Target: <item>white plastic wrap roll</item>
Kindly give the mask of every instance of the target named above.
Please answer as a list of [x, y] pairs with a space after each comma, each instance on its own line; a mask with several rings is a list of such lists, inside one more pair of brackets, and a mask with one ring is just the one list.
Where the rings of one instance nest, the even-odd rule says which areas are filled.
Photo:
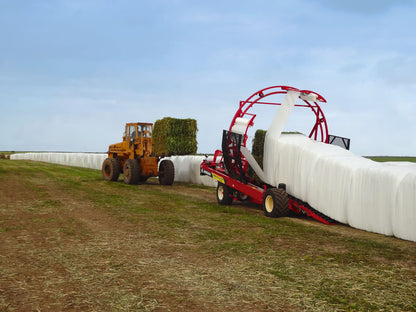
[[279, 183], [274, 179], [277, 175], [275, 163], [278, 154], [276, 149], [277, 147], [277, 142], [289, 116], [301, 92], [293, 91], [288, 91], [281, 104], [266, 134], [264, 148], [264, 155], [263, 166], [267, 181], [273, 185], [277, 185]]
[[237, 119], [236, 117], [235, 123], [232, 127], [231, 130], [232, 132], [237, 133], [244, 135], [249, 124], [250, 120], [238, 117]]

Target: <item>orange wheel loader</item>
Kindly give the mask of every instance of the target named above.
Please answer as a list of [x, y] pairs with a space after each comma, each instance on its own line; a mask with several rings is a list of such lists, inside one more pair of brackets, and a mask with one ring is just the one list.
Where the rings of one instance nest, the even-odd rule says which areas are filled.
[[111, 181], [118, 181], [120, 173], [123, 173], [125, 183], [132, 184], [144, 183], [150, 177], [158, 177], [160, 185], [172, 185], [174, 181], [174, 166], [172, 161], [168, 159], [163, 159], [153, 154], [153, 139], [152, 137], [153, 123], [127, 123], [125, 129], [122, 142], [110, 145], [108, 151], [108, 158], [105, 159], [102, 166], [102, 173], [104, 180]]

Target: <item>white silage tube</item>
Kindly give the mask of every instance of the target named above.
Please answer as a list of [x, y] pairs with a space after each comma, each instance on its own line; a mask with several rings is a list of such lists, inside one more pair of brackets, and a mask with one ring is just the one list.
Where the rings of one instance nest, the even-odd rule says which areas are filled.
[[387, 235], [391, 235], [408, 240], [416, 241], [416, 163], [380, 163], [355, 155], [351, 152], [336, 146], [314, 141], [304, 135], [290, 134], [283, 134], [275, 141], [268, 140], [266, 144], [276, 144], [271, 148], [277, 153], [276, 157], [270, 160], [273, 164], [268, 165], [275, 170], [274, 183], [286, 183], [288, 193], [306, 202], [319, 211], [340, 222], [348, 224], [356, 228]]
[[392, 208], [392, 227], [394, 235], [398, 237], [414, 241], [416, 242], [416, 207], [415, 209], [416, 201], [416, 167], [412, 173], [407, 173], [400, 182], [396, 194], [396, 202], [397, 206]]
[[416, 183], [412, 183], [416, 177], [416, 164], [410, 164], [404, 167], [382, 163], [373, 162], [371, 165], [356, 171], [353, 182], [352, 193], [352, 197], [348, 222], [352, 226], [381, 234], [392, 235], [411, 240], [416, 240], [416, 218], [415, 214], [416, 206], [416, 201], [414, 201], [414, 195], [416, 191]]
[[285, 183], [288, 193], [303, 201], [307, 202], [317, 210], [340, 222], [345, 223], [357, 228], [387, 235], [394, 235], [404, 239], [416, 241], [416, 164], [412, 163], [400, 164], [383, 164], [358, 156], [337, 146], [317, 142], [303, 135], [282, 135], [281, 133], [290, 113], [299, 94], [298, 92], [288, 92], [281, 105], [266, 134], [264, 148], [264, 158], [263, 165], [264, 171], [270, 184], [276, 186], [280, 183]]
[[102, 164], [106, 157], [107, 159], [107, 154], [101, 153], [56, 153], [52, 152], [48, 153], [47, 152], [43, 153], [20, 153], [11, 155], [11, 160], [28, 160], [39, 161], [57, 164], [64, 165], [81, 167], [101, 170]]
[[[200, 184], [202, 185], [216, 187], [217, 181], [208, 176], [200, 176], [200, 166], [202, 162], [205, 158], [205, 156], [187, 155], [189, 156], [173, 156], [166, 158], [172, 160], [175, 170], [175, 182], [182, 182]], [[209, 161], [213, 159], [212, 155], [209, 159]]]

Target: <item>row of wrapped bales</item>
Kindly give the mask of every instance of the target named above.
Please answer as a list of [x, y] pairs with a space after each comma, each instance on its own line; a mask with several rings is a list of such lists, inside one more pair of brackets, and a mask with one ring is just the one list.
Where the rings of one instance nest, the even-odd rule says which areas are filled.
[[[28, 160], [39, 161], [64, 165], [88, 168], [101, 170], [102, 164], [107, 156], [105, 153], [49, 153], [45, 152], [43, 153], [20, 153], [11, 155], [11, 160]], [[208, 176], [200, 176], [200, 165], [205, 157], [203, 156], [189, 155], [187, 156], [173, 156], [168, 158], [174, 163], [175, 173], [175, 182], [182, 182], [199, 184], [209, 186], [216, 186], [216, 181]]]
[[[299, 94], [289, 91], [266, 133], [264, 141], [263, 164], [265, 175], [265, 182], [275, 186], [285, 182], [288, 193], [303, 201], [308, 203], [317, 210], [336, 220], [350, 225], [356, 228], [387, 235], [391, 235], [416, 242], [416, 164], [408, 162], [396, 163], [380, 163], [355, 155], [351, 152], [340, 147], [315, 141], [302, 134], [281, 134], [290, 113], [294, 105], [294, 100]], [[261, 147], [256, 145], [253, 149]]]
[[54, 152], [46, 152], [38, 153], [33, 152], [29, 153], [20, 153], [11, 155], [9, 159], [16, 160], [28, 160], [39, 161], [57, 164], [64, 165], [80, 167], [86, 168], [97, 169], [101, 170], [102, 164], [106, 157], [107, 159], [107, 154], [101, 153], [76, 153]]
[[198, 130], [197, 127], [197, 121], [194, 119], [179, 119], [168, 117], [156, 121], [154, 125], [153, 134], [154, 147], [153, 148], [155, 154], [160, 156], [173, 155], [192, 155], [197, 153], [197, 140], [196, 135]]
[[288, 193], [308, 203], [317, 210], [338, 221], [359, 229], [382, 234], [395, 236], [407, 240], [416, 241], [416, 163], [402, 162], [379, 163], [363, 157], [355, 155], [351, 152], [340, 147], [312, 140], [306, 136], [297, 134], [283, 134], [279, 137], [266, 136], [266, 147], [264, 158], [264, 167], [270, 183], [276, 186], [280, 183], [286, 183]]
[[[391, 235], [416, 242], [416, 164], [407, 162], [378, 163], [356, 155], [339, 147], [314, 141], [303, 135], [290, 134], [283, 134], [275, 141], [266, 138], [266, 142], [269, 146], [270, 155], [265, 155], [264, 163], [265, 171], [272, 185], [286, 183], [288, 193], [308, 203], [314, 208], [336, 220], [360, 229], [387, 235]], [[11, 159], [23, 159], [96, 169], [100, 169], [107, 154], [79, 153], [22, 153], [11, 155]], [[175, 168], [175, 181], [215, 186], [216, 181], [208, 177], [199, 175], [199, 168], [204, 156], [173, 156], [169, 158], [173, 161]]]

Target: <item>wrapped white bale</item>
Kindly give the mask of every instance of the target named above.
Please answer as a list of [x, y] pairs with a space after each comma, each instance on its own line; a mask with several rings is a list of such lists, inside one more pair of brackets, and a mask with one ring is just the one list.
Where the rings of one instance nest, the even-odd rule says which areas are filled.
[[[379, 225], [385, 223], [383, 217], [388, 218], [390, 222], [386, 225], [386, 234], [416, 241], [416, 200], [415, 202], [416, 185], [415, 181], [416, 177], [416, 164], [408, 163], [407, 165], [401, 164], [383, 163], [377, 164], [378, 166], [372, 168], [366, 175], [363, 183], [367, 183], [377, 190], [374, 191], [375, 199], [375, 204], [385, 210], [384, 213], [375, 216], [370, 224], [369, 230], [384, 234]], [[373, 206], [373, 212], [376, 213], [380, 210]], [[369, 203], [372, 199], [365, 198]]]
[[200, 166], [202, 162], [205, 158], [205, 156], [196, 156], [187, 155], [183, 156], [176, 156], [166, 157], [173, 162], [175, 170], [175, 182], [182, 182], [200, 184], [202, 185], [216, 187], [217, 184], [215, 180], [210, 177], [200, 175]]
[[356, 228], [387, 235], [393, 235], [404, 239], [416, 241], [416, 163], [380, 163], [358, 156], [337, 146], [316, 142], [303, 135], [289, 134], [282, 134], [278, 140], [266, 141], [266, 144], [274, 144], [272, 148], [276, 154], [273, 159], [269, 158], [268, 168], [275, 173], [272, 179], [272, 185], [276, 186], [280, 183], [286, 183], [288, 193], [306, 202], [319, 211], [340, 222], [348, 224]]
[[391, 175], [376, 164], [371, 163], [366, 167], [362, 167], [355, 171], [352, 182], [348, 208], [348, 222], [351, 226], [369, 231], [387, 235], [392, 235], [391, 218], [391, 211], [395, 204], [392, 199], [393, 195], [396, 191], [394, 185], [394, 176]]
[[[312, 174], [309, 183], [310, 192], [307, 195], [307, 201], [314, 207], [319, 207], [320, 211], [338, 221], [344, 223], [348, 223], [349, 209], [351, 199], [352, 185], [357, 168], [364, 166], [372, 161], [352, 155], [339, 155], [333, 154], [329, 156], [324, 156], [316, 162], [316, 166]], [[342, 148], [336, 147], [336, 150], [343, 152]]]
[[[416, 202], [409, 200], [409, 195], [416, 193], [416, 183], [412, 187], [411, 183], [403, 183], [405, 177], [410, 174], [416, 177], [416, 163], [406, 168], [384, 163], [379, 163], [368, 160], [360, 162], [360, 166], [355, 165], [352, 171], [351, 185], [348, 188], [351, 194], [347, 197], [344, 197], [347, 204], [348, 214], [347, 223], [351, 226], [369, 231], [387, 235], [393, 235], [402, 238], [411, 240], [416, 231], [416, 218], [400, 221], [401, 216], [414, 214], [416, 207]], [[398, 200], [398, 194], [403, 192], [403, 186], [409, 193], [403, 194], [406, 200]], [[413, 223], [413, 230], [402, 221]], [[401, 234], [399, 228], [409, 228]]]
[[[291, 185], [287, 185], [288, 192], [293, 195], [300, 198], [306, 198], [311, 195], [308, 181], [318, 178], [314, 175], [316, 166], [322, 161], [323, 157], [327, 157], [335, 154], [341, 149], [338, 147], [325, 145], [320, 148], [313, 143], [317, 143], [302, 135], [298, 134], [283, 134], [275, 143], [274, 149], [275, 155], [272, 159], [269, 155], [269, 161], [267, 165], [268, 170], [276, 173], [270, 179], [271, 184], [276, 186], [283, 181], [289, 180], [292, 181]], [[263, 164], [266, 166], [266, 159]]]
[[394, 208], [392, 212], [392, 227], [394, 235], [398, 237], [414, 241], [416, 242], [416, 195], [416, 173], [412, 172], [405, 175], [401, 181], [398, 187], [396, 195], [396, 199], [397, 207]]

